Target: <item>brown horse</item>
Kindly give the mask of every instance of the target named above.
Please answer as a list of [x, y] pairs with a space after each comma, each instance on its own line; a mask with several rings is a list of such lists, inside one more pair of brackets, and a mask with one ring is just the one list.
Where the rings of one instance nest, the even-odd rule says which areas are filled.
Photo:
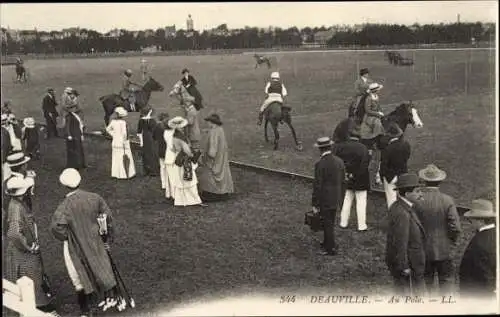
[[278, 150], [279, 141], [280, 137], [278, 129], [278, 125], [280, 121], [282, 121], [287, 124], [291, 131], [296, 145], [296, 149], [300, 151], [303, 149], [302, 144], [297, 138], [295, 130], [292, 123], [290, 112], [291, 112], [291, 108], [284, 106], [278, 102], [272, 102], [266, 109], [264, 112], [264, 129], [265, 141], [269, 142], [267, 130], [268, 124], [271, 123], [275, 138], [274, 139], [274, 150]]

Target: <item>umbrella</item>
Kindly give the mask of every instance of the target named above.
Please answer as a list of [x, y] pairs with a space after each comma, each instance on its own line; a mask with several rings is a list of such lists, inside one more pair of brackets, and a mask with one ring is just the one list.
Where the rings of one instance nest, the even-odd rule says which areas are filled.
[[[53, 297], [53, 294], [51, 290], [52, 288], [50, 284], [50, 282], [45, 270], [43, 260], [41, 253], [39, 253], [40, 262], [42, 270], [42, 288], [45, 293], [46, 293], [47, 297]], [[35, 224], [34, 223], [35, 239], [39, 245], [37, 225]]]
[[127, 179], [129, 177], [130, 159], [126, 153], [125, 143], [124, 142], [123, 147], [124, 152], [122, 158], [125, 171]]

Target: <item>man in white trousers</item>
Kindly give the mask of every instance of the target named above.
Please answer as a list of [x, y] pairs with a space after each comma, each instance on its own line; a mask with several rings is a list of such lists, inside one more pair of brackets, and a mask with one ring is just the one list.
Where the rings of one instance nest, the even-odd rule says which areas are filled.
[[344, 161], [346, 172], [346, 189], [339, 224], [341, 228], [347, 228], [349, 220], [352, 205], [354, 198], [356, 201], [356, 208], [359, 232], [368, 230], [366, 222], [367, 192], [370, 188], [370, 180], [368, 166], [369, 166], [370, 158], [367, 147], [360, 142], [360, 138], [359, 129], [354, 128], [354, 124], [350, 124], [348, 129], [349, 137], [346, 141], [338, 143], [333, 146], [333, 153]]
[[388, 208], [389, 209], [393, 203], [397, 200], [396, 183], [399, 175], [408, 173], [407, 163], [409, 159], [411, 152], [410, 144], [403, 138], [403, 132], [399, 126], [395, 123], [391, 123], [386, 133], [386, 135], [390, 137], [388, 145], [383, 149], [381, 153], [380, 174], [383, 180], [384, 189]]

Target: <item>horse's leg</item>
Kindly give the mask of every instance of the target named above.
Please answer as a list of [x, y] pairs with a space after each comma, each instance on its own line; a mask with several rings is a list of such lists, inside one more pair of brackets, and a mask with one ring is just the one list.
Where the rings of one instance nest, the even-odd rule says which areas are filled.
[[267, 118], [266, 117], [264, 125], [264, 129], [265, 139], [266, 143], [269, 142], [268, 135], [268, 124], [269, 122]]
[[278, 150], [279, 138], [280, 138], [278, 128], [278, 123], [277, 121], [273, 121], [271, 122], [275, 137], [274, 144], [274, 150]]
[[300, 141], [298, 141], [296, 134], [296, 132], [292, 124], [290, 115], [288, 114], [287, 114], [284, 119], [284, 122], [287, 124], [291, 131], [295, 142], [296, 148], [296, 149], [300, 151], [303, 149], [302, 144]]

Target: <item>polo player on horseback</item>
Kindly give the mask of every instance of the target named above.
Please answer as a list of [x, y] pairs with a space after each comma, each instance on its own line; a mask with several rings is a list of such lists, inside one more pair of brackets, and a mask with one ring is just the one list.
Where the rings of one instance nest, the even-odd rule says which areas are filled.
[[[266, 109], [271, 103], [276, 102], [280, 103], [283, 108], [284, 99], [287, 95], [287, 91], [284, 85], [281, 81], [279, 72], [271, 72], [271, 80], [266, 83], [265, 90], [266, 95], [267, 93], [267, 97], [261, 107], [258, 118], [258, 125], [261, 125], [263, 120], [263, 114]], [[282, 123], [284, 121], [279, 121]]]
[[140, 87], [140, 85], [136, 83], [131, 80], [132, 72], [130, 69], [128, 69], [124, 71], [124, 75], [122, 79], [122, 89], [120, 92], [120, 97], [124, 100], [128, 100], [130, 107], [131, 111], [135, 111], [135, 107], [136, 99], [135, 95], [136, 87]]
[[145, 82], [148, 76], [149, 70], [149, 68], [146, 59], [141, 59], [140, 72], [141, 70], [142, 80]]
[[366, 68], [361, 69], [359, 74], [360, 78], [357, 79], [354, 84], [355, 94], [354, 98], [355, 98], [354, 104], [350, 107], [352, 107], [349, 112], [349, 116], [356, 116], [358, 120], [357, 121], [359, 124], [363, 118], [362, 116], [359, 116], [359, 110], [360, 104], [363, 100], [369, 93], [369, 85], [373, 82], [369, 78], [369, 70]]
[[384, 134], [384, 130], [381, 119], [383, 118], [384, 114], [380, 105], [378, 91], [384, 87], [377, 83], [371, 83], [368, 87], [369, 93], [365, 100], [364, 109], [363, 107], [364, 112], [363, 117], [360, 128], [361, 135], [363, 140], [367, 140], [370, 144], [365, 144], [369, 149], [373, 147], [373, 145], [377, 144], [380, 136]]

